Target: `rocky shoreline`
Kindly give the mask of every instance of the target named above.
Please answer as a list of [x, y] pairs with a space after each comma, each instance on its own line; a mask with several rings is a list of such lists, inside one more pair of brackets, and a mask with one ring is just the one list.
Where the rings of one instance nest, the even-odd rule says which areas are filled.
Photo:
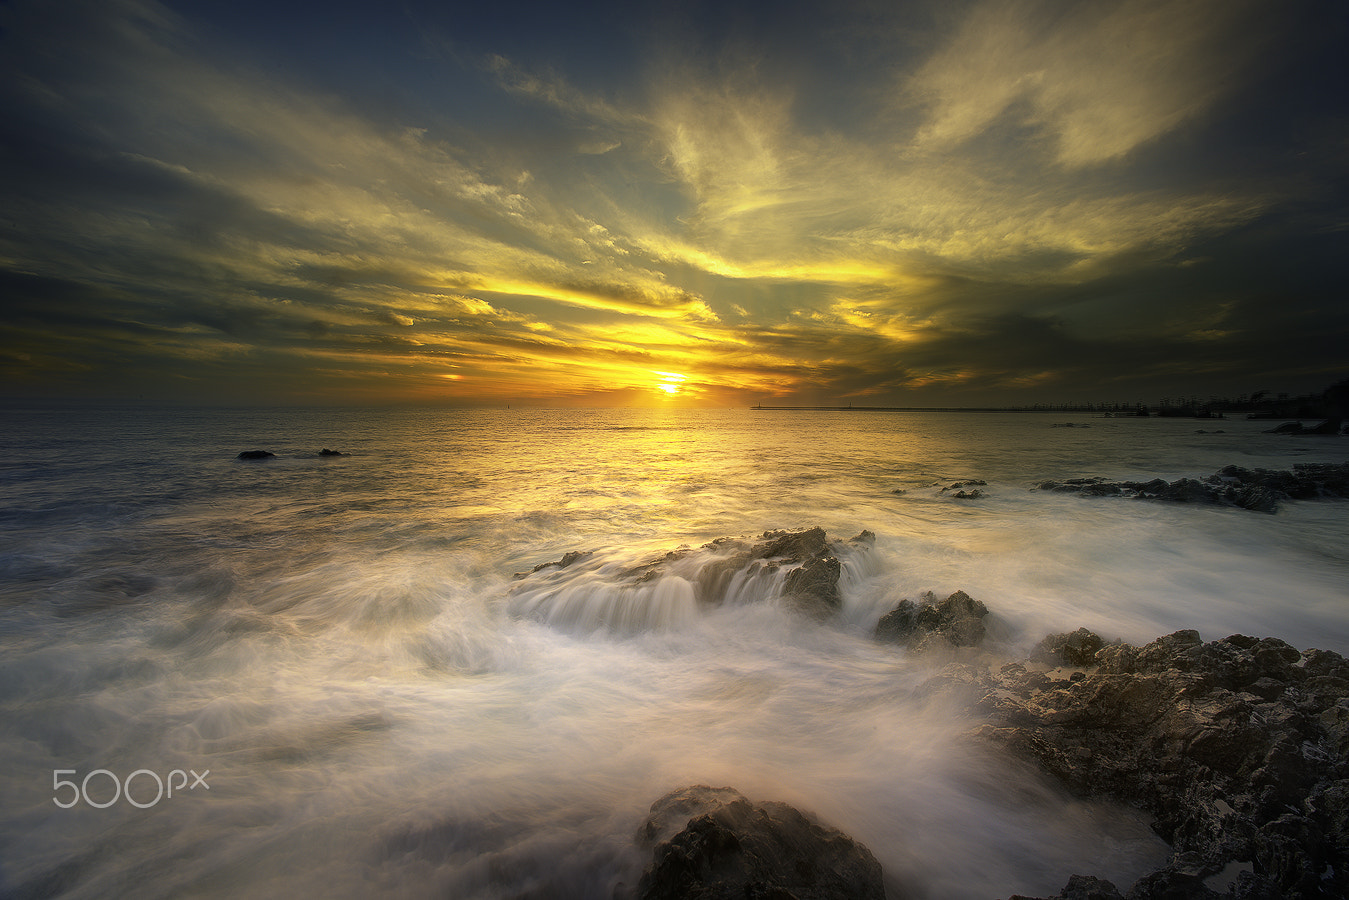
[[1049, 637], [1039, 648], [1039, 658], [995, 667], [951, 666], [929, 686], [934, 691], [957, 691], [970, 699], [970, 709], [982, 722], [971, 735], [1036, 763], [1078, 795], [1117, 799], [1154, 815], [1154, 830], [1173, 847], [1172, 865], [1141, 879], [1128, 891], [1128, 898], [1197, 897], [1341, 897], [1349, 895], [1349, 662], [1334, 652], [1300, 651], [1277, 639], [1237, 635], [1205, 643], [1195, 631], [1175, 632], [1141, 647], [1106, 643], [1083, 630]]
[[[1169, 864], [1122, 889], [1089, 873], [1076, 874], [1053, 900], [1162, 900], [1166, 898], [1341, 898], [1349, 895], [1349, 662], [1333, 651], [1299, 650], [1276, 638], [1235, 635], [1206, 643], [1192, 630], [1174, 632], [1140, 647], [1105, 640], [1086, 629], [1048, 636], [1023, 660], [983, 650], [987, 606], [959, 590], [945, 599], [904, 600], [878, 623], [874, 638], [914, 654], [939, 649], [956, 658], [918, 688], [919, 694], [951, 700], [972, 718], [966, 739], [991, 745], [1041, 768], [1078, 796], [1117, 800], [1151, 815], [1155, 832], [1173, 848]], [[751, 897], [816, 900], [885, 896], [879, 865], [866, 847], [803, 812], [779, 803], [753, 803], [732, 789], [695, 786], [670, 793], [655, 803], [637, 841], [652, 858], [635, 895], [643, 899]], [[831, 555], [822, 531], [772, 532], [745, 554], [747, 564], [764, 562], [763, 549], [808, 546], [801, 568], [818, 570], [803, 593], [817, 589], [835, 568], [811, 561]], [[819, 603], [801, 605], [817, 616], [834, 605], [836, 582]]]
[[[1088, 630], [1047, 637], [1028, 660], [951, 663], [919, 690], [960, 699], [977, 724], [967, 734], [1038, 765], [1078, 796], [1117, 799], [1152, 815], [1154, 830], [1173, 847], [1171, 862], [1123, 890], [1090, 874], [1075, 875], [1053, 900], [1169, 900], [1173, 898], [1338, 898], [1349, 896], [1349, 662], [1333, 651], [1298, 651], [1281, 640], [1237, 635], [1206, 643], [1193, 631], [1175, 632], [1141, 647], [1106, 643]], [[875, 891], [881, 872], [867, 847], [783, 804], [752, 804], [732, 789], [699, 786], [672, 793], [656, 802], [638, 842], [653, 853], [637, 895], [644, 900], [679, 897], [701, 898], [768, 897], [820, 900], [886, 896]], [[925, 623], [877, 635], [918, 649], [937, 643], [964, 644], [982, 605], [963, 594], [904, 612], [904, 621]]]
[[1130, 481], [1114, 482], [1099, 477], [1079, 478], [1059, 482], [1047, 481], [1036, 484], [1034, 489], [1101, 497], [1113, 497], [1221, 504], [1270, 513], [1276, 512], [1283, 501], [1349, 497], [1349, 463], [1339, 464], [1297, 464], [1291, 471], [1251, 469], [1230, 465], [1209, 476], [1199, 479], [1184, 478], [1171, 482], [1158, 478], [1143, 482]]

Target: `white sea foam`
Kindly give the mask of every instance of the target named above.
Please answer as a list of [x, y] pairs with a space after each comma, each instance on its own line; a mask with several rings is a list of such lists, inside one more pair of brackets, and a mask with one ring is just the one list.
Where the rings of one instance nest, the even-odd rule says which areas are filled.
[[[667, 790], [700, 781], [808, 808], [870, 846], [892, 884], [935, 899], [1055, 893], [1073, 872], [1100, 873], [1125, 886], [1166, 853], [1134, 813], [1073, 799], [1029, 767], [972, 746], [963, 714], [918, 690], [943, 660], [873, 643], [870, 630], [902, 598], [964, 589], [995, 611], [994, 650], [1015, 655], [1047, 632], [1082, 626], [1136, 642], [1187, 626], [1212, 639], [1240, 631], [1349, 652], [1344, 503], [1288, 503], [1278, 514], [1033, 493], [1038, 478], [1198, 476], [1230, 463], [1287, 468], [1299, 461], [1343, 461], [1343, 443], [1262, 436], [1251, 422], [1225, 424], [1226, 435], [1195, 436], [1187, 423], [1095, 420], [1091, 429], [1050, 429], [1051, 417], [601, 412], [176, 413], [138, 418], [18, 420], [0, 462], [10, 498], [0, 514], [5, 559], [0, 567], [0, 891], [70, 895], [604, 897], [635, 883], [644, 864], [631, 839], [649, 804]], [[779, 602], [791, 564], [716, 570], [728, 549], [712, 540], [820, 525], [836, 540], [873, 530], [874, 548], [840, 547], [842, 611], [823, 624]], [[82, 779], [91, 771], [209, 772], [208, 785], [140, 810], [127, 802], [60, 809], [52, 778]], [[941, 488], [968, 477], [986, 481], [981, 498], [957, 500]], [[235, 462], [233, 454], [257, 446], [276, 450], [282, 464]], [[511, 578], [573, 551], [591, 551], [571, 565]], [[88, 782], [96, 803], [110, 797], [109, 775]], [[348, 455], [322, 460], [311, 452], [326, 445]]]

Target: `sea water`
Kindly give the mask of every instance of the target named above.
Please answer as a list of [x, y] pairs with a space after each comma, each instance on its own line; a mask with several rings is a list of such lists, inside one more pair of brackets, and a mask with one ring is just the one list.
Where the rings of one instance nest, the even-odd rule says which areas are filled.
[[[900, 599], [964, 590], [991, 608], [991, 650], [1015, 659], [1048, 632], [1085, 628], [1138, 644], [1178, 629], [1279, 636], [1299, 647], [1349, 652], [1349, 503], [1333, 500], [1285, 503], [1275, 515], [1222, 507], [1074, 496], [1031, 490], [1038, 480], [1202, 477], [1227, 464], [1282, 469], [1349, 458], [1344, 438], [1262, 434], [1263, 422], [1103, 418], [1072, 414], [737, 410], [212, 410], [113, 408], [5, 411], [0, 479], [0, 893], [6, 896], [600, 898], [625, 896], [647, 863], [633, 836], [652, 801], [671, 789], [701, 782], [799, 806], [865, 843], [882, 863], [891, 895], [967, 899], [1055, 893], [1073, 872], [1105, 875], [1124, 888], [1168, 856], [1138, 813], [1073, 798], [1030, 767], [970, 742], [966, 714], [919, 689], [949, 658], [875, 643], [870, 633]], [[840, 540], [871, 530], [875, 544], [843, 550], [842, 612], [823, 623], [781, 604], [779, 576], [741, 574], [722, 605], [708, 609], [690, 587], [714, 540], [817, 526]], [[676, 551], [660, 577], [635, 585], [621, 573]], [[951, 484], [981, 480], [980, 497], [958, 500]], [[512, 577], [585, 550], [575, 565]], [[235, 459], [252, 448], [277, 454], [264, 462]]]

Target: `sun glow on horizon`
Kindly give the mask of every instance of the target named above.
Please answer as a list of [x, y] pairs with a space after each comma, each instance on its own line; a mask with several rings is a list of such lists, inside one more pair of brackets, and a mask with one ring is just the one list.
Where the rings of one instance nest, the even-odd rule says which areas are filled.
[[683, 387], [683, 383], [687, 381], [687, 376], [678, 373], [664, 372], [655, 372], [654, 374], [660, 376], [660, 381], [656, 386], [657, 390], [669, 397], [673, 397], [680, 394]]

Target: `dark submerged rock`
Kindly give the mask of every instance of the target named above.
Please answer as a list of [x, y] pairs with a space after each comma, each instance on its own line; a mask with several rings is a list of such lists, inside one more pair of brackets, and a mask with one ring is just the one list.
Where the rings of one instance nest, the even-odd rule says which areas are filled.
[[240, 460], [259, 460], [273, 458], [276, 456], [271, 452], [263, 450], [251, 450], [240, 452], [236, 458]]
[[1271, 434], [1304, 435], [1340, 435], [1343, 419], [1331, 418], [1315, 426], [1305, 426], [1300, 422], [1286, 422], [1272, 429], [1266, 430], [1262, 433]]
[[652, 862], [643, 874], [637, 890], [638, 900], [745, 900], [749, 898], [789, 900], [885, 900], [881, 866], [869, 850], [846, 835], [785, 804], [775, 802], [753, 803], [733, 789], [695, 786], [672, 792], [654, 803], [649, 816], [638, 832], [639, 845], [652, 847]]
[[343, 456], [344, 454], [339, 451], [335, 451], [327, 448], [324, 448], [320, 451], [319, 456], [324, 457], [330, 457]]
[[[940, 493], [954, 492], [950, 495], [955, 499], [977, 499], [983, 496], [985, 492], [978, 489], [987, 485], [986, 480], [968, 479], [954, 482], [949, 485], [942, 487]], [[975, 488], [972, 490], [964, 490], [967, 488]]]

